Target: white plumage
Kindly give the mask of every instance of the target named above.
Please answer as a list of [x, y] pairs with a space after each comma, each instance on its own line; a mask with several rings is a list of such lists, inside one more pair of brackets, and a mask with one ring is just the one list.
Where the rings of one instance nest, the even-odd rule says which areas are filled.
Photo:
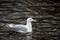
[[30, 22], [35, 21], [37, 21], [31, 18], [28, 18], [26, 24], [27, 25], [15, 24], [8, 24], [9, 27], [14, 31], [24, 33], [32, 32], [32, 23]]

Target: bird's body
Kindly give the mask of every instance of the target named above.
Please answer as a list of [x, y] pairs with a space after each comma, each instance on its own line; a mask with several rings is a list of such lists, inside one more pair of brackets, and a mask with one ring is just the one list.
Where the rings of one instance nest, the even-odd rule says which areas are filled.
[[10, 28], [14, 31], [24, 33], [32, 32], [32, 25], [30, 24], [26, 25], [18, 24], [8, 24]]
[[32, 32], [32, 23], [30, 22], [35, 21], [31, 18], [28, 18], [26, 24], [27, 25], [19, 24], [7, 24], [12, 30], [17, 32], [26, 33]]

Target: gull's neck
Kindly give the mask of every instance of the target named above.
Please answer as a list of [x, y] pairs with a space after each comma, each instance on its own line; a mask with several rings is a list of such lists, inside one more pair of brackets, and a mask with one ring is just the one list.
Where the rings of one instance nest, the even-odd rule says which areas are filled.
[[26, 28], [29, 30], [26, 32], [32, 32], [32, 23], [28, 21], [27, 20]]
[[32, 23], [29, 21], [28, 20], [26, 25], [32, 26]]

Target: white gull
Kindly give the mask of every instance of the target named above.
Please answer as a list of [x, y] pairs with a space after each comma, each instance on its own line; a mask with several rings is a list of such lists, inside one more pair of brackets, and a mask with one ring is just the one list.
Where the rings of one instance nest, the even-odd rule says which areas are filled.
[[13, 31], [24, 33], [27, 33], [32, 32], [32, 23], [30, 22], [35, 21], [35, 22], [38, 21], [31, 18], [27, 18], [27, 20], [26, 25], [18, 24], [7, 24], [9, 28], [10, 27]]

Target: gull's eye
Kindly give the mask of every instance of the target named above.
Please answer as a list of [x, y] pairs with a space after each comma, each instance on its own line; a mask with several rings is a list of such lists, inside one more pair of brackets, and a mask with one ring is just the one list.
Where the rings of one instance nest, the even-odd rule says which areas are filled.
[[31, 20], [31, 19], [30, 18], [30, 20]]

